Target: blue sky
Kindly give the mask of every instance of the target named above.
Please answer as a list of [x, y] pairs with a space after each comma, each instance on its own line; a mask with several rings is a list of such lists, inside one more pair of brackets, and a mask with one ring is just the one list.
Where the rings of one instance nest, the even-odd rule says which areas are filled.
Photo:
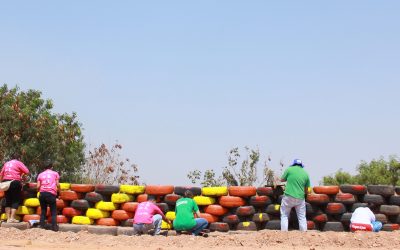
[[103, 142], [109, 144], [117, 140], [124, 145], [123, 153], [138, 164], [143, 182], [156, 184], [190, 184], [185, 175], [192, 169], [213, 169], [218, 173], [226, 164], [228, 150], [235, 146], [258, 147], [263, 156], [271, 155], [273, 168], [278, 170], [280, 159], [287, 165], [296, 157], [303, 159], [314, 184], [318, 184], [322, 176], [333, 173], [340, 168], [353, 172], [360, 161], [399, 153], [399, 140], [400, 110], [398, 106], [400, 64], [399, 1], [278, 1], [200, 1], [144, 1], [69, 1], [65, 3], [50, 1], [3, 1], [0, 10], [0, 82], [13, 86], [17, 84], [24, 90], [31, 88], [41, 90], [44, 97], [53, 99], [57, 112], [76, 112], [83, 125], [86, 142], [93, 146]]

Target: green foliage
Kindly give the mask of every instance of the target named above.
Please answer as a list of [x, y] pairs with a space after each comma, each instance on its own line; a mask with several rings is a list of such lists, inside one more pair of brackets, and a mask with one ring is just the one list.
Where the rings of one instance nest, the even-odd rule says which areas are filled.
[[324, 176], [322, 182], [323, 185], [333, 185], [352, 184], [357, 184], [358, 182], [357, 178], [349, 173], [344, 171], [341, 170], [343, 169], [339, 169], [336, 173], [329, 176]]
[[81, 165], [84, 161], [84, 147], [83, 136], [81, 132], [81, 124], [77, 121], [77, 117], [76, 113], [68, 114], [57, 114], [52, 111], [53, 107], [52, 101], [42, 99], [41, 92], [36, 90], [20, 91], [18, 87], [10, 88], [4, 84], [0, 89], [0, 162], [6, 162], [14, 152], [21, 155], [21, 159], [30, 170], [34, 179], [41, 170], [43, 160], [50, 158], [56, 162], [55, 167], [60, 174], [63, 181], [68, 181], [74, 178]]

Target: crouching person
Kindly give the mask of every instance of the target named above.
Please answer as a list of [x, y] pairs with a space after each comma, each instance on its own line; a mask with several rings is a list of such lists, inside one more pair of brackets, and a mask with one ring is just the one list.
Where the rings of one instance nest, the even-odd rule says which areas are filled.
[[382, 228], [382, 223], [378, 221], [377, 222], [374, 214], [369, 207], [358, 207], [352, 214], [350, 228], [351, 231], [368, 231], [379, 232]]
[[139, 204], [135, 213], [134, 220], [133, 229], [135, 235], [148, 234], [153, 228], [154, 230], [153, 235], [159, 235], [161, 230], [162, 219], [169, 224], [171, 224], [170, 220], [166, 218], [163, 212], [155, 205], [156, 201], [154, 196], [148, 196], [148, 201]]
[[[203, 235], [202, 230], [208, 227], [208, 222], [204, 218], [200, 218], [200, 214], [198, 206], [192, 198], [193, 194], [191, 191], [187, 190], [184, 195], [184, 197], [177, 200], [175, 209], [176, 217], [173, 223], [174, 229], [179, 232], [180, 231], [190, 231], [194, 235], [201, 235], [206, 236], [208, 235]], [[194, 214], [195, 212], [198, 218], [194, 218]]]

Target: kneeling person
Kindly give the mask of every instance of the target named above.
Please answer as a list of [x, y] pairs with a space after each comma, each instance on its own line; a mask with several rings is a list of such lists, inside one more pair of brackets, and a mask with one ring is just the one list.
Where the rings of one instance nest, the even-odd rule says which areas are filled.
[[[208, 226], [208, 222], [204, 218], [200, 218], [200, 214], [199, 209], [196, 203], [192, 198], [193, 196], [192, 192], [188, 190], [185, 192], [184, 197], [177, 200], [175, 209], [176, 217], [173, 223], [174, 229], [177, 231], [190, 231], [194, 235], [199, 235], [203, 229], [204, 229]], [[195, 212], [198, 218], [194, 219], [194, 214]]]
[[352, 214], [350, 227], [351, 231], [370, 231], [379, 232], [382, 228], [382, 223], [378, 221], [376, 221], [376, 218], [374, 214], [369, 207], [358, 207]]
[[147, 234], [152, 229], [154, 229], [154, 235], [159, 235], [161, 230], [161, 226], [162, 220], [166, 221], [169, 224], [171, 224], [170, 220], [166, 218], [163, 212], [155, 205], [156, 201], [154, 196], [149, 196], [148, 201], [140, 203], [137, 208], [134, 218], [134, 225], [133, 223], [134, 234], [138, 235], [143, 234]]

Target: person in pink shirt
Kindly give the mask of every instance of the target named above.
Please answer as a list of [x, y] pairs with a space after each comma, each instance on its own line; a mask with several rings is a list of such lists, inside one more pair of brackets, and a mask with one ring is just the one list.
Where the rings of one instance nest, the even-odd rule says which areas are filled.
[[12, 181], [9, 188], [5, 193], [6, 204], [5, 205], [5, 210], [7, 217], [7, 222], [11, 223], [20, 222], [15, 219], [15, 214], [17, 209], [21, 202], [22, 197], [21, 196], [22, 184], [22, 180], [24, 176], [29, 174], [28, 168], [19, 160], [20, 156], [18, 154], [14, 153], [12, 157], [14, 159], [5, 163], [0, 173], [0, 181]]
[[146, 234], [152, 229], [154, 228], [154, 235], [159, 235], [161, 230], [161, 226], [162, 220], [166, 221], [169, 224], [171, 224], [171, 221], [165, 217], [164, 213], [155, 205], [155, 196], [148, 196], [148, 201], [140, 203], [137, 208], [135, 214], [133, 227], [135, 235]]
[[50, 207], [52, 228], [50, 228], [54, 231], [58, 231], [57, 220], [57, 212], [56, 203], [57, 191], [59, 184], [59, 174], [53, 170], [53, 164], [51, 160], [46, 160], [44, 164], [45, 170], [38, 175], [37, 182], [37, 187], [40, 194], [39, 199], [41, 208], [40, 225], [41, 228], [45, 228], [45, 222], [47, 210], [48, 205]]

